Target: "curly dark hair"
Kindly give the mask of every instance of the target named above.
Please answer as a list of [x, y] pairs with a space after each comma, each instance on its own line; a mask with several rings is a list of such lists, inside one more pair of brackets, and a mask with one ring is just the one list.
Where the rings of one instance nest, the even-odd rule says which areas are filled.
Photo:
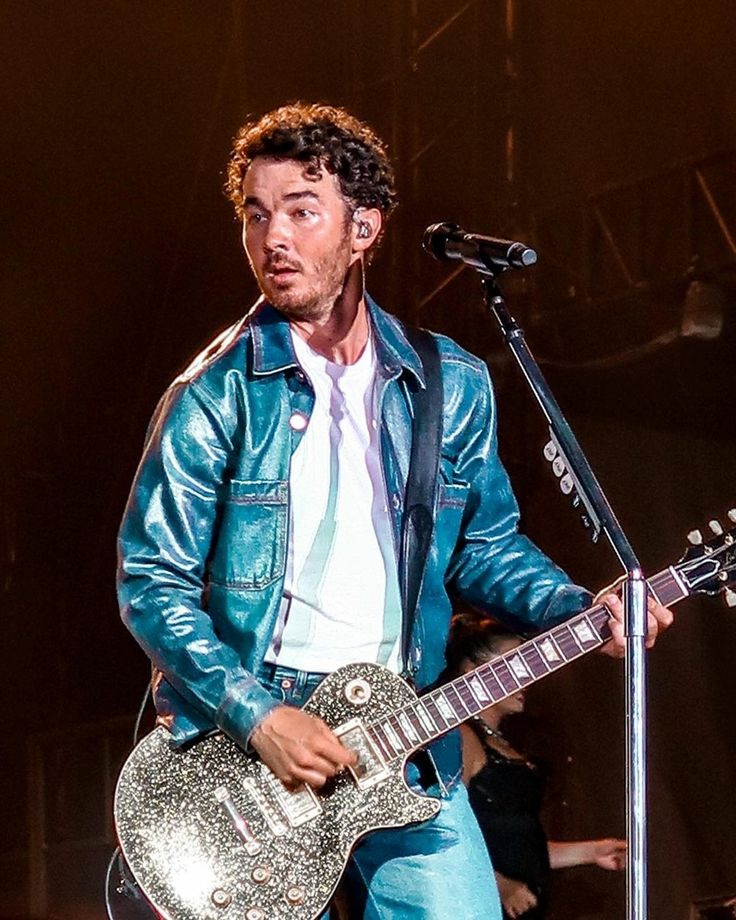
[[326, 105], [297, 102], [273, 110], [257, 120], [246, 123], [237, 133], [227, 172], [226, 195], [233, 202], [238, 219], [244, 216], [243, 182], [246, 172], [255, 157], [262, 156], [297, 160], [305, 163], [305, 172], [317, 179], [323, 168], [338, 178], [341, 192], [351, 210], [360, 207], [379, 208], [386, 219], [396, 205], [396, 197], [393, 170], [382, 142], [368, 126], [341, 108]]

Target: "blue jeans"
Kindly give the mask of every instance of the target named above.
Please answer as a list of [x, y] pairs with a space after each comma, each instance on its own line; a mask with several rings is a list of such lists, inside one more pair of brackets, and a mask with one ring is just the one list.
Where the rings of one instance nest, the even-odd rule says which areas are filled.
[[[493, 872], [486, 846], [470, 806], [464, 786], [458, 782], [442, 801], [440, 814], [428, 821], [403, 828], [373, 831], [361, 841], [351, 857], [346, 874], [349, 920], [452, 920], [458, 917], [468, 920], [501, 920], [502, 915]], [[291, 705], [302, 706], [324, 676], [264, 664], [257, 677], [275, 697]], [[410, 763], [406, 775], [415, 791], [435, 793], [437, 789], [420, 787], [418, 770]]]

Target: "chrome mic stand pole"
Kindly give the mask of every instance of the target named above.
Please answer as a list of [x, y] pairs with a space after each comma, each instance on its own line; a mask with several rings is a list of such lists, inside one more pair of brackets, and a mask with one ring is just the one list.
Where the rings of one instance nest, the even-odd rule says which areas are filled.
[[562, 413], [525, 341], [524, 333], [509, 312], [496, 278], [501, 269], [489, 260], [481, 270], [486, 304], [499, 322], [506, 341], [549, 423], [554, 449], [565, 464], [577, 494], [575, 500], [584, 506], [583, 521], [590, 528], [593, 542], [604, 532], [626, 573], [623, 589], [626, 645], [626, 721], [627, 755], [626, 789], [627, 819], [627, 920], [647, 920], [646, 875], [646, 847], [647, 825], [646, 796], [646, 660], [647, 586], [638, 561], [566, 419]]

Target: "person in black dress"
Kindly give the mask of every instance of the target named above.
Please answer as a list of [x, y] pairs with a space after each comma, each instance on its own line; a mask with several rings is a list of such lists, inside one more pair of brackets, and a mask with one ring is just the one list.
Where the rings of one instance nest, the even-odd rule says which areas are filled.
[[[463, 779], [467, 786], [470, 802], [480, 826], [493, 863], [505, 917], [539, 920], [547, 915], [549, 869], [588, 864], [611, 870], [624, 868], [626, 841], [614, 838], [566, 842], [548, 841], [540, 817], [545, 783], [544, 770], [515, 749], [500, 729], [503, 718], [524, 710], [524, 690], [512, 696], [490, 707], [461, 727], [463, 743]], [[522, 641], [491, 619], [461, 614], [454, 618], [447, 655], [448, 669], [452, 676], [458, 676], [518, 646]]]

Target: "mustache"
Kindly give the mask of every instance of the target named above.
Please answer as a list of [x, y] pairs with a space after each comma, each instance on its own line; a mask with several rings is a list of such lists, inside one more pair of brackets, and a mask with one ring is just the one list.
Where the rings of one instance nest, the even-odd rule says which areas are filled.
[[265, 268], [266, 273], [284, 269], [299, 271], [301, 270], [301, 266], [297, 263], [286, 259], [278, 258], [270, 258], [266, 261]]

